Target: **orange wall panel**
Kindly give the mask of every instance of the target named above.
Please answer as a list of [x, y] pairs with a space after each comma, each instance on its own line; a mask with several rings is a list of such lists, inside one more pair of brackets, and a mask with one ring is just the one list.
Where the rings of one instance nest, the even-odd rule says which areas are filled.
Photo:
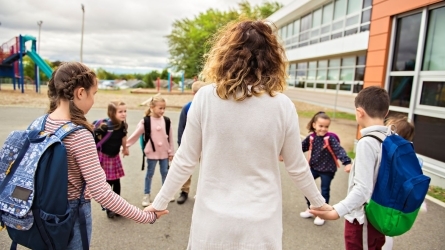
[[[364, 86], [365, 87], [369, 87], [365, 84], [368, 82], [380, 83], [379, 87], [380, 86], [384, 87], [384, 82], [383, 82], [386, 71], [386, 68], [383, 66], [367, 66], [364, 80], [365, 81]], [[374, 85], [376, 84], [371, 84]]]
[[[390, 32], [391, 24], [391, 19], [388, 15], [388, 17], [381, 18], [374, 20], [371, 21], [370, 32], [370, 36], [386, 33]], [[374, 11], [372, 15], [374, 16]]]
[[368, 51], [367, 56], [366, 66], [384, 66], [386, 63], [386, 50], [378, 50], [376, 51]]
[[389, 40], [390, 38], [389, 33], [384, 33], [378, 35], [370, 36], [369, 39], [368, 51], [385, 50], [388, 45]]
[[402, 13], [420, 8], [441, 1], [439, 0], [389, 0], [379, 3], [374, 3], [372, 11], [372, 19], [378, 19], [378, 18], [390, 16]]

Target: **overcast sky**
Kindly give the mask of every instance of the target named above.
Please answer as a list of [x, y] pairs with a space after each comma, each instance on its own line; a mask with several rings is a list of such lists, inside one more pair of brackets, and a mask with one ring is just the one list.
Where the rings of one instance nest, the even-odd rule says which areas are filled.
[[[136, 0], [99, 0], [89, 1], [72, 0], [68, 1], [54, 0], [0, 0], [0, 45], [21, 34], [31, 35], [38, 38], [38, 21], [42, 20], [40, 40], [40, 54], [44, 59], [66, 61], [80, 61], [80, 52], [82, 17], [81, 3], [85, 5], [85, 14], [83, 52], [83, 62], [93, 68], [101, 67], [116, 73], [131, 73], [138, 72], [143, 73], [167, 67], [169, 56], [166, 35], [170, 34], [172, 24], [176, 19], [191, 18], [210, 8], [225, 10], [237, 7], [238, 0], [170, 0], [158, 1]], [[261, 4], [264, 0], [248, 0], [253, 5]], [[284, 5], [294, 0], [276, 0]]]

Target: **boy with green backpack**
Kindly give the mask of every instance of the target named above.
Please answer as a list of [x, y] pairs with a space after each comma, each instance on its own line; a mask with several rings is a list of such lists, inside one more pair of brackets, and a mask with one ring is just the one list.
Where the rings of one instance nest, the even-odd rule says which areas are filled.
[[389, 97], [387, 91], [381, 88], [373, 86], [361, 90], [355, 100], [357, 122], [362, 127], [361, 132], [362, 137], [356, 145], [356, 158], [349, 177], [348, 194], [346, 198], [333, 206], [334, 210], [330, 211], [322, 211], [310, 210], [311, 213], [323, 219], [334, 220], [344, 216], [345, 220], [345, 249], [381, 249], [385, 242], [385, 236], [394, 236], [403, 234], [411, 228], [427, 192], [430, 180], [427, 176], [423, 175], [420, 165], [411, 143], [393, 132], [390, 127], [384, 126], [384, 121], [389, 109]]

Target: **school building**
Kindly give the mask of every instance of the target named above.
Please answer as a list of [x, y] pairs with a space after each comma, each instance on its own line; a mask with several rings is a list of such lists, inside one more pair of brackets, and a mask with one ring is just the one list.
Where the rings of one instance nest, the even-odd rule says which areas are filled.
[[[295, 0], [273, 14], [268, 19], [277, 26], [277, 34], [281, 37], [289, 63], [288, 74], [289, 92], [303, 96], [321, 96], [321, 99], [328, 99], [335, 95], [353, 108], [353, 98], [364, 87], [375, 85], [386, 88], [391, 99], [390, 114], [402, 114], [408, 116], [414, 123], [416, 128], [414, 142], [416, 151], [423, 160], [424, 173], [433, 178], [430, 184], [445, 187], [445, 5], [445, 1], [433, 0]], [[314, 103], [324, 103], [313, 99]]]

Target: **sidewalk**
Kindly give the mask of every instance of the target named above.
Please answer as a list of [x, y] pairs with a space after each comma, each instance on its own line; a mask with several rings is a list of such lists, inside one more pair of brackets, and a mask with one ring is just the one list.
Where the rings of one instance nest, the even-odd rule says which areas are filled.
[[336, 110], [354, 114], [355, 113], [354, 102], [356, 94], [344, 93], [343, 94], [340, 90], [337, 95], [335, 91], [323, 92], [325, 91], [311, 90], [302, 89], [300, 88], [288, 87], [288, 89], [284, 92], [290, 99], [300, 101], [316, 105], [333, 109], [338, 109]]

